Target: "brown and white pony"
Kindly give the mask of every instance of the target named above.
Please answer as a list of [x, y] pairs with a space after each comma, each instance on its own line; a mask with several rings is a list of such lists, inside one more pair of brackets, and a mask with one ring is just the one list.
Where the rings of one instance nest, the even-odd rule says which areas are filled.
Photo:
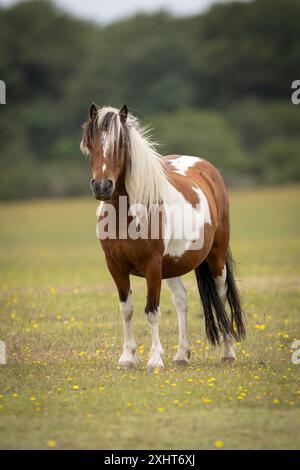
[[[179, 345], [174, 360], [174, 364], [189, 364], [190, 350], [187, 329], [187, 294], [180, 277], [194, 269], [203, 306], [207, 336], [212, 344], [221, 343], [222, 359], [229, 361], [235, 360], [235, 340], [240, 340], [245, 334], [243, 314], [238, 292], [234, 281], [232, 260], [229, 248], [229, 206], [227, 193], [223, 179], [217, 169], [207, 161], [196, 157], [179, 155], [161, 156], [135, 117], [129, 113], [125, 105], [120, 110], [110, 107], [99, 107], [93, 104], [90, 109], [90, 117], [83, 127], [81, 149], [90, 159], [91, 176], [90, 187], [96, 199], [101, 201], [98, 213], [98, 233], [105, 255], [108, 268], [117, 286], [124, 329], [124, 347], [118, 364], [128, 369], [135, 364], [136, 345], [132, 330], [133, 307], [131, 296], [130, 274], [146, 278], [147, 288], [146, 317], [152, 328], [152, 344], [147, 370], [164, 367], [162, 347], [159, 336], [161, 279], [165, 279], [170, 290], [177, 311], [179, 326]], [[140, 228], [143, 224], [136, 207], [146, 207], [147, 236], [131, 237], [121, 229], [119, 216], [125, 216], [125, 230], [134, 224]], [[193, 214], [195, 221], [196, 236], [175, 236], [175, 230], [187, 224]], [[109, 223], [107, 217], [112, 208], [115, 212], [116, 233], [111, 234], [102, 228]], [[153, 214], [159, 212], [159, 236], [152, 237]], [[174, 218], [163, 217], [171, 205], [177, 207]], [[180, 208], [189, 213], [187, 217], [180, 217]], [[229, 305], [230, 315], [225, 310], [227, 300]]]

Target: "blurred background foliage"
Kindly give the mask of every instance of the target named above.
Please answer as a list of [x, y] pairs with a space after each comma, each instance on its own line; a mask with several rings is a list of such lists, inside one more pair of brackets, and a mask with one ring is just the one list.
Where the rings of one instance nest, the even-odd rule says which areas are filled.
[[84, 194], [88, 192], [88, 164], [80, 152], [81, 124], [86, 119], [90, 102], [120, 106], [125, 103], [145, 123], [150, 125], [163, 153], [179, 153], [203, 156], [215, 164], [222, 172], [229, 185], [275, 184], [300, 181], [300, 108], [291, 103], [291, 82], [300, 78], [300, 2], [296, 0], [258, 0], [247, 3], [238, 2], [214, 5], [207, 13], [191, 17], [175, 18], [162, 11], [150, 15], [142, 14], [105, 26], [72, 17], [46, 0], [30, 0], [6, 8], [0, 7], [0, 78], [7, 84], [7, 104], [0, 107], [0, 199], [7, 199], [56, 195]]

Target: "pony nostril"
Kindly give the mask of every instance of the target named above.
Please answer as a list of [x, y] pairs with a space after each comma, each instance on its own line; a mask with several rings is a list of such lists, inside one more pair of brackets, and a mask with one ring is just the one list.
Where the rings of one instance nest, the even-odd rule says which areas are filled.
[[93, 190], [95, 189], [95, 180], [93, 177], [90, 181], [90, 189]]
[[112, 180], [98, 181], [95, 179], [93, 177], [90, 181], [90, 188], [94, 195], [98, 198], [103, 197], [101, 198], [106, 198], [110, 197], [112, 193], [114, 188], [114, 184]]
[[103, 184], [103, 188], [104, 192], [108, 193], [112, 190], [113, 186], [113, 182], [110, 180], [106, 180]]

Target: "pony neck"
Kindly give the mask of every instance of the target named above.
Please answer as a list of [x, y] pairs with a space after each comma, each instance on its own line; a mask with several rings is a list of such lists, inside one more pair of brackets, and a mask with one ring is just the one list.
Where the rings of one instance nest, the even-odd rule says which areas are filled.
[[116, 182], [116, 185], [115, 190], [111, 199], [111, 203], [117, 208], [119, 205], [119, 197], [122, 196], [126, 196], [128, 200], [128, 194], [126, 189], [125, 180], [126, 169], [124, 168], [120, 174]]
[[130, 205], [135, 204], [142, 204], [148, 207], [153, 204], [158, 204], [164, 201], [164, 195], [167, 184], [167, 178], [163, 161], [161, 156], [157, 151], [154, 144], [150, 139], [145, 130], [133, 127], [129, 133], [129, 155], [126, 162], [125, 185], [129, 199]]

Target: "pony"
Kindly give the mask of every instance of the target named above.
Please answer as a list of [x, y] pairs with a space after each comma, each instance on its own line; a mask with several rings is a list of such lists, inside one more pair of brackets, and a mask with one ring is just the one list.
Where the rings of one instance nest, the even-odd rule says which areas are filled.
[[[100, 107], [92, 103], [89, 112], [89, 119], [83, 126], [83, 132], [80, 148], [89, 158], [91, 175], [90, 188], [96, 199], [101, 201], [98, 210], [97, 234], [103, 249], [108, 269], [117, 287], [119, 298], [119, 307], [124, 329], [123, 351], [118, 364], [128, 370], [136, 364], [136, 345], [133, 333], [133, 308], [130, 275], [145, 277], [147, 288], [145, 315], [152, 329], [152, 344], [146, 371], [164, 368], [163, 348], [159, 336], [161, 284], [164, 279], [170, 290], [178, 316], [179, 334], [178, 349], [173, 360], [176, 365], [186, 365], [190, 363], [190, 348], [187, 325], [187, 292], [180, 277], [194, 269], [204, 313], [206, 332], [209, 342], [221, 346], [221, 359], [232, 363], [236, 358], [236, 341], [240, 341], [245, 335], [245, 323], [242, 305], [234, 277], [233, 261], [229, 246], [230, 229], [228, 196], [224, 181], [218, 170], [206, 160], [195, 156], [179, 155], [162, 156], [158, 151], [148, 132], [128, 110], [126, 105], [119, 109], [108, 106]], [[185, 228], [192, 223], [194, 229], [191, 234], [186, 234]], [[172, 218], [168, 208], [176, 207]], [[114, 230], [103, 230], [110, 225], [114, 225]], [[156, 228], [156, 236], [152, 236], [153, 228]], [[129, 236], [130, 229], [135, 235]]]

